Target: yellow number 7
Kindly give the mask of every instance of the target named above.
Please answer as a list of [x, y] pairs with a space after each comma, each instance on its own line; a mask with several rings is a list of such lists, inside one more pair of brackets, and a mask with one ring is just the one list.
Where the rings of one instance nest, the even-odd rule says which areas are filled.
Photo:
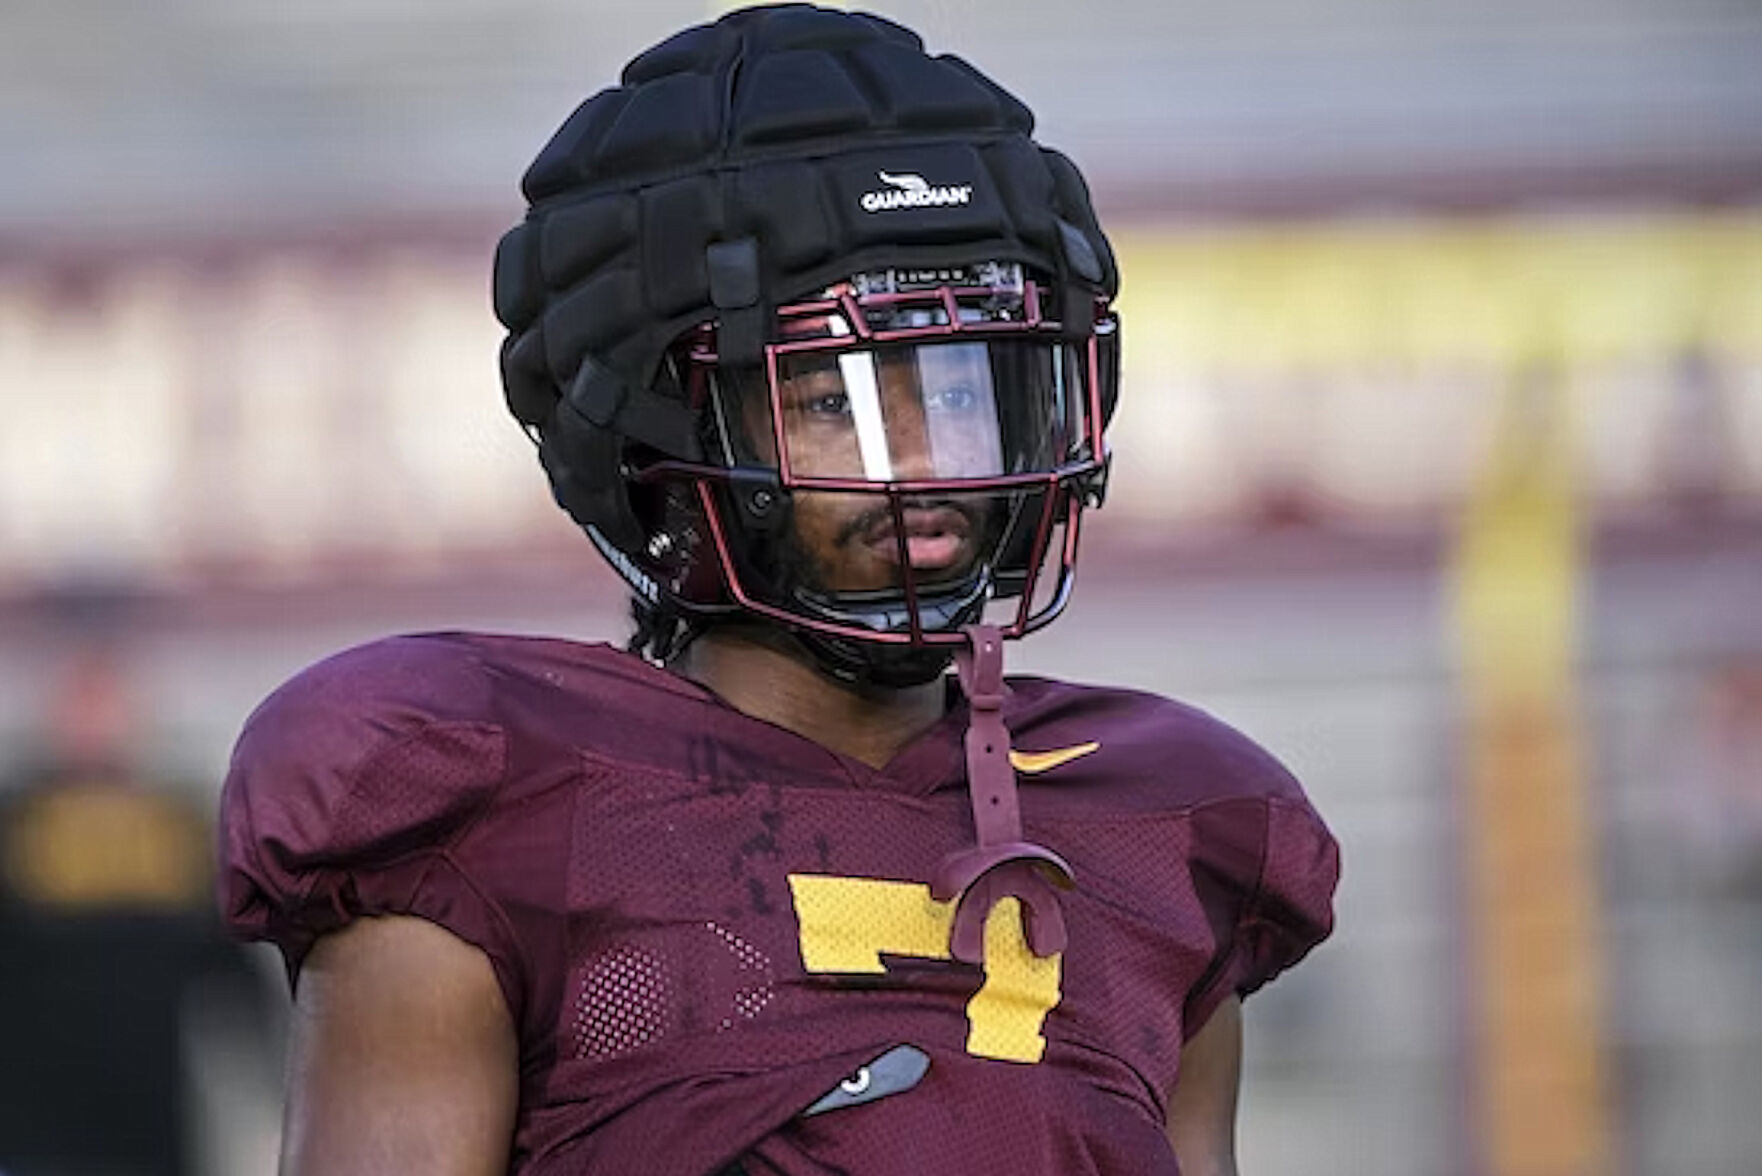
[[[792, 873], [788, 878], [798, 921], [803, 965], [809, 973], [884, 974], [883, 954], [932, 959], [951, 959], [948, 945], [955, 904], [934, 901], [926, 884], [890, 880]], [[985, 926], [984, 982], [967, 1004], [969, 1054], [1018, 1062], [1039, 1062], [1046, 1047], [1042, 1029], [1046, 1015], [1060, 1000], [1062, 955], [1035, 957], [1026, 945], [1018, 899], [1006, 897], [991, 908]]]

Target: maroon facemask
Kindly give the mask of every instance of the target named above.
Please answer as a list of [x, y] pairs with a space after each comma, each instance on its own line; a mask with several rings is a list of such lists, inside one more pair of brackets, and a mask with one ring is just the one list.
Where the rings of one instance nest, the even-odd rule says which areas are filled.
[[[1063, 609], [1071, 590], [1081, 508], [1098, 498], [1108, 462], [1102, 434], [1108, 381], [1116, 378], [1117, 321], [1099, 298], [1089, 322], [1067, 325], [1050, 316], [1050, 290], [1009, 263], [988, 263], [924, 273], [868, 273], [777, 312], [778, 338], [765, 346], [758, 369], [720, 365], [713, 325], [690, 335], [675, 356], [686, 397], [704, 423], [706, 463], [659, 459], [632, 467], [633, 482], [688, 490], [687, 543], [669, 542], [653, 570], [685, 607], [714, 612], [737, 609], [833, 642], [935, 650], [938, 668], [962, 641], [961, 627], [985, 619], [1013, 638], [1045, 625]], [[664, 556], [689, 545], [691, 564]]]

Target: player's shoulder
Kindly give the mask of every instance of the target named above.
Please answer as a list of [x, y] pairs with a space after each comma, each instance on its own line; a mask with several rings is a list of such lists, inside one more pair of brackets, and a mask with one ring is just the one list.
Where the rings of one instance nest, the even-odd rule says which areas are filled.
[[460, 633], [423, 633], [386, 637], [334, 653], [296, 672], [266, 697], [246, 722], [247, 730], [270, 728], [285, 724], [307, 724], [364, 713], [378, 721], [402, 709], [408, 722], [434, 711], [463, 709], [482, 702], [482, 663], [473, 635]]
[[220, 887], [225, 918], [239, 934], [275, 939], [296, 962], [317, 936], [364, 912], [416, 912], [482, 946], [497, 942], [483, 889], [495, 887], [500, 861], [470, 850], [477, 833], [486, 841], [524, 810], [511, 765], [519, 761], [523, 693], [556, 692], [568, 669], [577, 679], [598, 677], [602, 653], [574, 643], [476, 633], [429, 633], [382, 639], [335, 654], [301, 671], [268, 696], [248, 719], [235, 747], [219, 806]]
[[465, 632], [440, 632], [387, 637], [334, 654], [298, 672], [268, 696], [248, 718], [234, 749], [226, 791], [228, 803], [306, 804], [328, 808], [369, 791], [383, 793], [411, 804], [419, 795], [433, 803], [493, 789], [505, 766], [510, 728], [523, 720], [522, 698], [557, 690], [557, 682], [617, 679], [621, 656], [608, 649], [559, 640]]
[[246, 721], [234, 748], [221, 801], [222, 824], [231, 829], [249, 826], [260, 836], [317, 843], [330, 839], [351, 810], [375, 807], [373, 802], [400, 795], [419, 808], [446, 807], [468, 794], [491, 788], [500, 771], [503, 749], [487, 695], [484, 671], [470, 641], [462, 635], [425, 634], [386, 638], [337, 653], [298, 672], [267, 696]]
[[481, 655], [470, 635], [434, 633], [383, 638], [329, 656], [297, 672], [266, 697], [246, 720], [235, 750], [235, 764], [292, 757], [340, 764], [366, 755], [387, 744], [407, 738], [438, 723], [489, 722], [493, 710]]
[[1233, 725], [1195, 705], [1144, 690], [1076, 683], [1037, 677], [1012, 678], [1012, 739], [1019, 761], [1031, 767], [1042, 761], [1034, 757], [1093, 747], [1081, 756], [1082, 776], [1093, 783], [1127, 784], [1156, 807], [1187, 807], [1224, 800], [1280, 800], [1308, 804], [1301, 783], [1273, 752]]
[[605, 647], [555, 639], [460, 631], [407, 634], [378, 639], [329, 656], [299, 671], [266, 697], [245, 722], [243, 742], [249, 745], [291, 743], [308, 752], [374, 745], [438, 724], [497, 724], [507, 719], [508, 701], [527, 687], [554, 688], [567, 676], [578, 688], [587, 679], [611, 679], [608, 690], [617, 690], [619, 678], [629, 674], [621, 662], [632, 660]]

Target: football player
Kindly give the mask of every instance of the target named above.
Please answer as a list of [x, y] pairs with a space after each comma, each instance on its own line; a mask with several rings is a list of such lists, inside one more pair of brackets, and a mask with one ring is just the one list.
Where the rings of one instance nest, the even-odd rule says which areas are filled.
[[524, 176], [528, 216], [501, 241], [494, 273], [508, 405], [533, 437], [556, 498], [633, 589], [639, 630], [629, 650], [468, 632], [375, 642], [310, 668], [266, 701], [243, 731], [224, 796], [225, 909], [237, 930], [279, 943], [296, 985], [285, 1172], [692, 1176], [831, 1173], [1202, 1174], [1232, 1172], [1241, 1000], [1328, 934], [1336, 846], [1292, 777], [1250, 740], [1191, 707], [1139, 693], [1002, 675], [1002, 643], [1053, 620], [1069, 597], [1081, 514], [1101, 499], [1118, 377], [1115, 262], [1074, 165], [1032, 141], [1030, 111], [974, 68], [878, 17], [788, 5], [740, 11], [655, 46], [570, 117]]

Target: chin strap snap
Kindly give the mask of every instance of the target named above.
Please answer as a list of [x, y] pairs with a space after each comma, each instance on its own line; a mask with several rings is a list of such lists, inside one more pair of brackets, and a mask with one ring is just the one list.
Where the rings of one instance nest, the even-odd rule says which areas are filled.
[[993, 905], [1005, 897], [1015, 896], [1021, 905], [1026, 943], [1035, 955], [1045, 957], [1063, 951], [1067, 938], [1056, 888], [1068, 889], [1074, 884], [1070, 866], [1055, 852], [1023, 839], [1015, 774], [1009, 759], [1009, 735], [1002, 718], [1004, 695], [1002, 637], [996, 625], [974, 625], [964, 628], [969, 645], [955, 656], [959, 679], [969, 702], [970, 716], [965, 742], [968, 784], [977, 844], [947, 855], [934, 872], [930, 888], [936, 901], [957, 901], [949, 947], [954, 958], [969, 963], [983, 963], [985, 922]]

